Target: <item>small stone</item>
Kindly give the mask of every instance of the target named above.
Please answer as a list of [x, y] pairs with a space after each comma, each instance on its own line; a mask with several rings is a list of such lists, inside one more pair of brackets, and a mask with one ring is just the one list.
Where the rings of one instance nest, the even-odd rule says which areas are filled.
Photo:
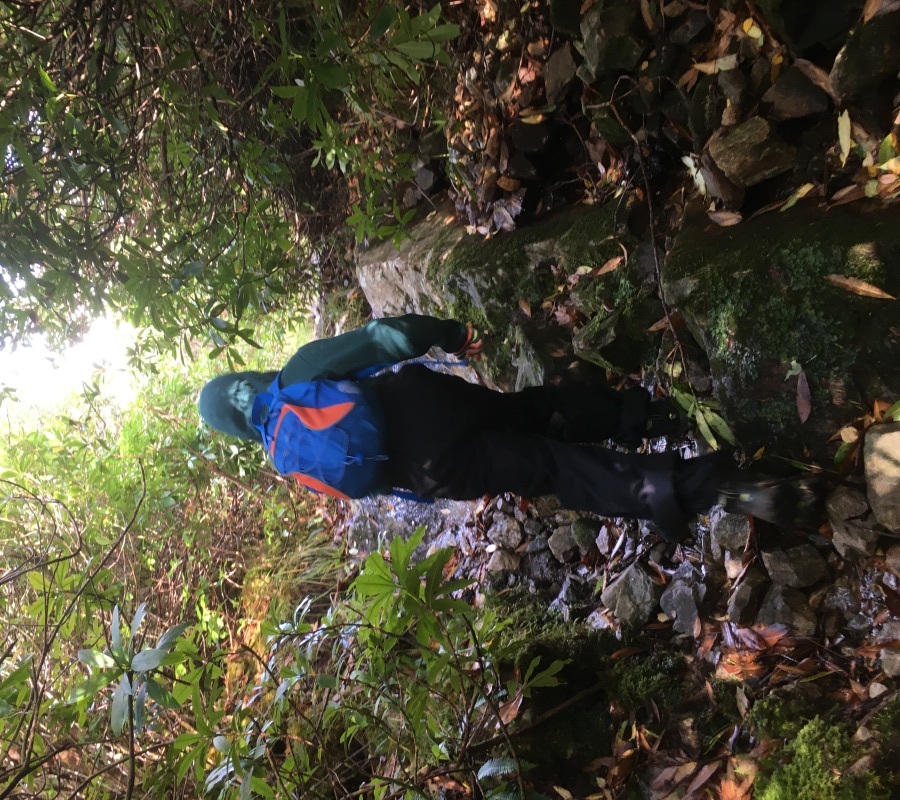
[[599, 521], [588, 517], [583, 517], [575, 520], [571, 528], [571, 532], [581, 554], [584, 555], [597, 549], [596, 540], [602, 526]]
[[773, 585], [766, 594], [756, 619], [757, 623], [767, 625], [779, 623], [785, 625], [797, 633], [802, 635], [811, 636], [815, 634], [817, 623], [816, 615], [810, 606], [805, 595], [797, 589], [785, 586]]
[[762, 570], [757, 567], [750, 567], [739, 584], [734, 588], [728, 601], [727, 613], [730, 621], [742, 625], [750, 624], [755, 617], [766, 586], [768, 582], [767, 577]]
[[733, 514], [722, 511], [718, 511], [711, 515], [709, 539], [710, 545], [708, 554], [711, 559], [709, 563], [722, 564], [729, 553], [737, 557], [742, 557], [751, 531], [751, 524], [749, 518], [745, 515]]
[[524, 521], [524, 528], [525, 534], [530, 538], [535, 538], [541, 536], [544, 531], [544, 525], [538, 520], [529, 518]]
[[676, 632], [688, 635], [693, 635], [695, 624], [699, 616], [699, 605], [705, 592], [705, 586], [699, 582], [699, 574], [693, 579], [677, 579], [672, 581], [663, 592], [660, 598], [660, 606], [667, 616], [674, 620], [673, 627]]
[[827, 94], [821, 89], [813, 84], [798, 67], [794, 66], [783, 73], [763, 96], [762, 101], [770, 106], [769, 115], [772, 119], [780, 121], [800, 118], [825, 111], [829, 108], [830, 102]]
[[842, 485], [827, 498], [826, 509], [833, 532], [832, 544], [844, 559], [855, 559], [872, 555], [875, 551], [879, 534], [872, 529], [872, 524], [866, 520], [871, 516], [866, 496], [862, 492]]
[[774, 584], [800, 588], [810, 586], [830, 576], [826, 562], [813, 545], [809, 544], [802, 544], [785, 550], [779, 550], [762, 551], [763, 562]]
[[719, 129], [710, 139], [708, 146], [710, 155], [730, 180], [740, 187], [749, 187], [792, 169], [796, 158], [796, 148], [780, 139], [774, 132], [770, 123], [761, 117], [756, 116], [730, 129]]
[[886, 676], [893, 678], [900, 677], [900, 651], [893, 650], [885, 648], [880, 651], [880, 656], [882, 670]]
[[534, 554], [546, 551], [549, 549], [547, 537], [541, 534], [529, 541], [526, 547], [526, 554]]
[[551, 551], [558, 561], [564, 563], [568, 563], [578, 557], [579, 551], [578, 546], [571, 532], [571, 526], [565, 526], [557, 529], [550, 537], [548, 541], [549, 547]]
[[486, 565], [487, 570], [494, 573], [507, 572], [513, 572], [519, 569], [521, 559], [519, 555], [502, 549], [497, 549], [491, 556]]
[[900, 534], [900, 453], [900, 422], [872, 426], [867, 432], [865, 441], [864, 452], [868, 500], [879, 523], [891, 531]]
[[601, 601], [621, 622], [626, 628], [635, 628], [644, 624], [656, 605], [660, 589], [636, 562], [624, 570], [619, 577], [605, 588], [601, 595]]
[[887, 568], [896, 575], [900, 577], [900, 543], [889, 546], [886, 553], [885, 560]]
[[511, 517], [495, 515], [492, 524], [486, 533], [488, 540], [502, 549], [513, 551], [523, 542], [523, 536], [521, 528], [518, 522]]

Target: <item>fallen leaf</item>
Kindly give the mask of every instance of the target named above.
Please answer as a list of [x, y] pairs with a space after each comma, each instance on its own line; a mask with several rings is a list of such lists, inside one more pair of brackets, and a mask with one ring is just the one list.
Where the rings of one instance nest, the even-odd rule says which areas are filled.
[[653, 33], [654, 23], [653, 15], [650, 8], [650, 0], [641, 0], [640, 4], [640, 8], [644, 23], [649, 31]]
[[624, 260], [624, 256], [618, 256], [610, 259], [595, 273], [598, 276], [606, 274], [615, 270]]
[[721, 767], [721, 762], [714, 762], [705, 766], [699, 771], [694, 779], [689, 786], [682, 800], [687, 800], [698, 791], [705, 786], [705, 785]]
[[852, 144], [851, 133], [851, 120], [849, 115], [849, 111], [845, 110], [838, 118], [838, 136], [841, 158], [841, 166], [845, 164], [849, 155]]
[[668, 318], [664, 317], [648, 327], [647, 332], [656, 332], [667, 329], [669, 323]]
[[518, 715], [523, 699], [523, 695], [520, 690], [512, 699], [502, 704], [499, 709], [499, 716], [504, 725], [508, 725], [515, 720]]
[[825, 277], [831, 284], [850, 292], [862, 296], [890, 300], [895, 300], [896, 298], [873, 285], [856, 278], [835, 274], [830, 274]]
[[831, 199], [831, 205], [834, 206], [842, 205], [864, 197], [864, 192], [862, 187], [857, 184], [852, 184], [845, 187], [834, 194]]
[[693, 63], [693, 69], [708, 75], [732, 70], [738, 67], [738, 58], [737, 54], [731, 54], [716, 59], [712, 61]]
[[802, 59], [795, 59], [794, 63], [809, 80], [821, 89], [827, 93], [832, 100], [836, 100], [835, 94], [832, 86], [829, 73], [808, 60]]
[[796, 204], [799, 200], [806, 196], [811, 191], [816, 187], [811, 183], [806, 183], [796, 190], [780, 209], [780, 211], [786, 211]]
[[900, 175], [900, 156], [895, 156], [880, 164], [879, 168], [885, 171], [896, 175]]
[[862, 17], [864, 23], [868, 23], [871, 19], [891, 13], [900, 9], [900, 0], [866, 0]]
[[744, 220], [741, 214], [737, 212], [727, 211], [708, 211], [708, 217], [719, 226], [726, 227], [737, 225]]
[[521, 296], [518, 301], [519, 308], [530, 318], [532, 315], [531, 305], [527, 299]]
[[811, 396], [808, 381], [804, 371], [801, 371], [798, 377], [796, 396], [796, 403], [799, 417], [801, 424], [805, 423], [809, 418], [812, 408]]

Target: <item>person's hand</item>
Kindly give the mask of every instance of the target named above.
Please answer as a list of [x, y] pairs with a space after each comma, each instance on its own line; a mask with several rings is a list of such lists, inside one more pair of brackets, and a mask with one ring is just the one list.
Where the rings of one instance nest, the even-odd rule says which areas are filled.
[[479, 330], [473, 327], [472, 323], [467, 323], [467, 334], [466, 339], [463, 345], [456, 353], [457, 356], [471, 360], [476, 361], [483, 357], [484, 338]]

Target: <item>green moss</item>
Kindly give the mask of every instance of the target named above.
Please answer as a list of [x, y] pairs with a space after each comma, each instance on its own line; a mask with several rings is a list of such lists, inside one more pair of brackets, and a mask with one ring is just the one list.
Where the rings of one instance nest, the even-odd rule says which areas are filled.
[[766, 696], [755, 702], [748, 716], [748, 724], [760, 739], [793, 739], [817, 712], [809, 696], [793, 686], [787, 686], [773, 691]]
[[804, 725], [793, 739], [788, 742], [783, 750], [774, 755], [767, 765], [772, 771], [770, 775], [760, 775], [755, 796], [759, 800], [873, 800], [886, 797], [875, 775], [869, 772], [851, 776], [846, 770], [854, 763], [855, 754], [846, 730], [841, 725], [830, 725], [817, 716]]
[[678, 702], [685, 695], [685, 687], [682, 681], [678, 679], [683, 667], [683, 660], [678, 654], [667, 653], [631, 659], [616, 663], [611, 672], [611, 694], [630, 707], [640, 706], [652, 699], [659, 705], [670, 705]]

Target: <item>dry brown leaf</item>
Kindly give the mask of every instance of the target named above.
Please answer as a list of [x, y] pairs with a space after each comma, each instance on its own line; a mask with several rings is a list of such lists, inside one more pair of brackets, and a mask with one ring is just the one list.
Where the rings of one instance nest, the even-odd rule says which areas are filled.
[[831, 205], [834, 206], [842, 205], [863, 198], [865, 195], [863, 187], [857, 184], [851, 184], [835, 193], [831, 199]]
[[830, 274], [825, 277], [831, 284], [855, 294], [862, 296], [880, 299], [895, 300], [896, 298], [873, 285], [856, 278], [835, 274]]
[[867, 0], [863, 10], [862, 18], [864, 23], [868, 23], [871, 19], [891, 13], [900, 9], [900, 0]]
[[799, 417], [801, 424], [805, 423], [808, 419], [812, 410], [812, 403], [810, 390], [807, 377], [802, 369], [798, 376], [796, 395], [796, 403]]
[[691, 67], [680, 77], [676, 84], [677, 88], [690, 92], [699, 78], [699, 71], [693, 67]]
[[797, 59], [793, 62], [809, 80], [828, 94], [832, 100], [836, 100], [835, 95], [831, 82], [829, 73], [824, 70], [813, 63], [804, 59]]
[[640, 8], [644, 23], [649, 31], [652, 32], [654, 28], [654, 21], [650, 6], [650, 0], [641, 0], [640, 4]]
[[624, 256], [618, 256], [610, 259], [595, 273], [598, 276], [606, 274], [611, 272], [618, 268], [618, 267], [624, 260]]
[[647, 330], [649, 332], [656, 332], [664, 330], [668, 327], [668, 319], [665, 317], [652, 324]]
[[626, 647], [615, 652], [609, 657], [613, 660], [621, 660], [640, 653], [646, 652], [646, 648], [640, 647]]
[[743, 221], [743, 217], [739, 212], [725, 211], [708, 211], [708, 217], [716, 224], [723, 227], [727, 227], [736, 225]]
[[532, 312], [530, 302], [526, 298], [520, 297], [518, 301], [518, 305], [521, 310], [530, 318], [532, 316]]
[[512, 699], [502, 704], [499, 709], [499, 716], [504, 725], [508, 725], [515, 720], [518, 715], [523, 699], [523, 695], [520, 690]]
[[505, 176], [499, 176], [497, 179], [497, 186], [498, 186], [505, 191], [513, 192], [521, 188], [521, 183], [519, 180]]
[[693, 69], [708, 75], [732, 70], [736, 68], [738, 64], [738, 58], [737, 53], [723, 56], [711, 61], [693, 63]]
[[721, 762], [714, 762], [701, 768], [689, 786], [682, 800], [688, 800], [704, 787], [720, 768], [722, 766]]

